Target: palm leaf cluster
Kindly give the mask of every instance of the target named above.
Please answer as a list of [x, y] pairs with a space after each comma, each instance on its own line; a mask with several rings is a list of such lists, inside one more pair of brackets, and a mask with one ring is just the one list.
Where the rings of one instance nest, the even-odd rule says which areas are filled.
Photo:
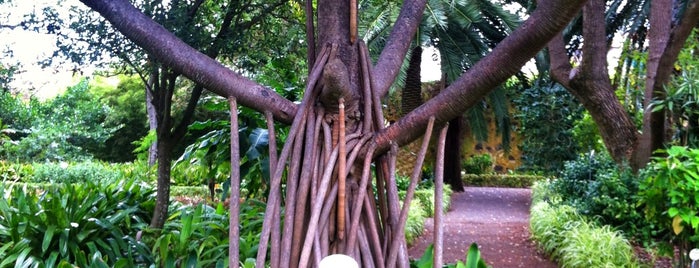
[[[439, 51], [441, 67], [441, 71], [446, 77], [448, 83], [453, 81], [491, 51], [502, 40], [518, 26], [520, 18], [505, 8], [509, 4], [502, 1], [472, 0], [428, 0], [423, 17], [414, 46], [434, 47]], [[375, 59], [383, 47], [390, 32], [390, 26], [397, 16], [399, 11], [400, 1], [385, 1], [365, 0], [360, 2], [360, 19], [363, 23], [359, 29], [362, 37], [367, 43]], [[507, 107], [508, 102], [502, 89], [498, 89], [479, 105], [467, 112], [471, 127], [478, 140], [487, 140], [488, 133], [485, 112], [493, 111], [498, 124], [498, 129], [503, 139], [503, 145], [506, 149], [509, 144], [509, 117]], [[400, 74], [393, 88], [402, 88], [406, 79], [406, 72], [410, 57], [407, 56]]]

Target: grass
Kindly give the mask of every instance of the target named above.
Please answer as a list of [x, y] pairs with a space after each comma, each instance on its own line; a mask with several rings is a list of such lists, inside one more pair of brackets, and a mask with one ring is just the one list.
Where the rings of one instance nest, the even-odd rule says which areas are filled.
[[533, 205], [531, 209], [530, 225], [532, 236], [542, 249], [558, 262], [559, 266], [566, 268], [589, 267], [642, 267], [635, 259], [632, 245], [620, 233], [607, 226], [600, 226], [580, 215], [573, 207], [561, 204], [554, 199], [546, 201], [547, 197], [537, 192], [546, 188], [536, 184], [533, 188]]

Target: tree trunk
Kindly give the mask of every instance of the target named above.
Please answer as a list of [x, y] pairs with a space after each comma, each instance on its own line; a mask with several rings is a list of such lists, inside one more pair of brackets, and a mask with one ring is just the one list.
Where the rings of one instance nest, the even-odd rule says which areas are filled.
[[666, 128], [664, 110], [652, 114], [648, 106], [653, 96], [663, 98], [664, 87], [668, 82], [681, 47], [699, 18], [699, 8], [695, 0], [688, 5], [681, 23], [673, 28], [668, 28], [672, 17], [667, 13], [672, 1], [664, 0], [653, 3], [652, 8], [655, 19], [651, 19], [651, 28], [656, 27], [649, 45], [656, 48], [650, 49], [647, 76], [643, 133], [640, 137], [635, 125], [620, 103], [615, 94], [607, 73], [606, 55], [608, 50], [603, 12], [598, 12], [606, 7], [603, 0], [592, 0], [583, 8], [583, 34], [585, 42], [582, 62], [579, 68], [572, 69], [566, 53], [562, 36], [555, 37], [548, 45], [551, 64], [551, 77], [565, 87], [580, 100], [583, 105], [590, 113], [597, 125], [609, 153], [617, 163], [627, 162], [635, 169], [642, 168], [648, 161], [652, 151], [661, 147], [664, 141]]
[[[331, 53], [320, 52], [315, 69], [310, 75], [303, 102], [297, 106], [264, 87], [244, 78], [192, 49], [138, 12], [125, 0], [82, 0], [109, 20], [123, 33], [169, 67], [222, 96], [237, 98], [241, 104], [262, 112], [270, 111], [278, 121], [292, 122], [287, 142], [282, 150], [270, 184], [271, 189], [258, 251], [257, 266], [264, 266], [268, 245], [269, 235], [274, 225], [275, 204], [280, 199], [282, 175], [286, 173], [285, 198], [284, 242], [296, 231], [285, 232], [288, 225], [301, 231], [300, 245], [283, 248], [280, 267], [305, 267], [316, 264], [322, 256], [332, 253], [344, 253], [352, 256], [365, 267], [409, 267], [403, 231], [410, 202], [422, 163], [417, 162], [403, 206], [398, 198], [395, 180], [395, 153], [384, 154], [389, 147], [396, 148], [424, 134], [429, 137], [435, 124], [441, 125], [461, 114], [520, 69], [533, 56], [576, 14], [584, 0], [542, 1], [539, 7], [521, 27], [504, 40], [495, 49], [443, 92], [385, 130], [380, 99], [394, 80], [412, 39], [415, 34], [425, 6], [425, 0], [406, 1], [373, 73], [365, 47], [350, 41], [352, 30], [349, 15], [356, 6], [350, 6], [348, 1], [318, 0], [319, 47], [337, 46]], [[158, 131], [160, 173], [169, 175], [173, 138], [166, 139], [170, 124], [167, 109]], [[159, 177], [158, 204], [167, 204], [169, 193], [169, 176]], [[297, 199], [308, 202], [310, 209], [296, 222], [291, 211]], [[152, 226], [167, 216], [167, 206], [157, 208]], [[369, 183], [372, 167], [376, 170], [377, 194]], [[423, 159], [428, 143], [424, 142], [417, 159]], [[286, 255], [300, 252], [297, 262], [293, 256], [290, 264]], [[342, 190], [342, 177], [346, 176], [346, 190]], [[323, 107], [315, 106], [318, 97]], [[342, 173], [344, 160], [347, 170]]]
[[158, 137], [157, 145], [159, 149], [158, 152], [158, 170], [156, 206], [150, 226], [153, 228], [160, 229], [163, 227], [168, 216], [168, 212], [170, 192], [171, 165], [173, 146], [165, 137]]
[[444, 157], [444, 182], [450, 185], [452, 190], [456, 192], [463, 192], [464, 188], [463, 181], [461, 177], [462, 163], [461, 146], [463, 142], [463, 128], [464, 130], [463, 116], [459, 116], [449, 121], [448, 130], [446, 135]]
[[612, 158], [619, 163], [629, 160], [638, 141], [636, 126], [617, 99], [611, 84], [607, 70], [606, 51], [608, 51], [604, 20], [604, 13], [599, 11], [605, 9], [604, 0], [591, 0], [583, 7], [583, 34], [585, 41], [583, 48], [583, 58], [580, 66], [572, 70], [564, 45], [563, 37], [559, 35], [550, 42], [548, 47], [551, 61], [551, 75], [553, 79], [562, 85], [577, 98], [588, 111], [597, 125], [603, 140]]

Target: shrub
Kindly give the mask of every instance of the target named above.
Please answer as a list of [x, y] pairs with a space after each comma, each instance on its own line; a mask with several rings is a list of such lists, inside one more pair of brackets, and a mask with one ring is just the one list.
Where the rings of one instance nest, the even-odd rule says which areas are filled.
[[[686, 147], [674, 146], [663, 152], [668, 156], [654, 158], [645, 171], [647, 177], [640, 185], [640, 201], [650, 222], [658, 225], [667, 233], [671, 233], [673, 238], [680, 247], [680, 253], [687, 249], [688, 241], [695, 243], [699, 240], [697, 233], [699, 226], [699, 190], [697, 186], [699, 182], [699, 149], [690, 149]], [[679, 261], [682, 263], [684, 257]]]
[[152, 249], [157, 267], [220, 267], [227, 266], [228, 240], [228, 220], [222, 205], [217, 209], [201, 204], [193, 208], [186, 206], [178, 206], [170, 216], [159, 236], [155, 241]]
[[565, 162], [564, 167], [558, 176], [558, 179], [554, 181], [552, 185], [557, 193], [569, 199], [584, 199], [589, 182], [596, 180], [598, 174], [608, 172], [617, 167], [616, 166], [607, 154], [595, 154], [592, 152], [579, 156], [576, 160]]
[[150, 219], [154, 205], [154, 190], [134, 181], [105, 185], [94, 184], [88, 181], [80, 184], [51, 185], [39, 190], [28, 191], [15, 186], [0, 185], [3, 197], [0, 201], [0, 245], [0, 267], [5, 267], [13, 264], [17, 267], [52, 267], [69, 264], [81, 267], [92, 267], [93, 265], [123, 267], [132, 267], [149, 263], [149, 249], [135, 238], [137, 230], [145, 225]]
[[517, 108], [516, 120], [520, 122], [518, 132], [521, 138], [520, 147], [522, 163], [521, 169], [529, 171], [540, 171], [546, 174], [551, 174], [560, 169], [565, 161], [572, 160], [577, 156], [579, 148], [573, 134], [573, 129], [576, 120], [581, 117], [583, 109], [579, 102], [561, 86], [551, 82], [550, 77], [544, 76], [537, 80], [531, 87], [519, 91], [513, 102]]
[[413, 243], [417, 237], [421, 235], [424, 229], [424, 222], [426, 217], [424, 208], [422, 206], [421, 202], [417, 199], [413, 199], [411, 202], [407, 217], [404, 234], [405, 234], [406, 241], [409, 245]]
[[[221, 202], [216, 208], [203, 204], [193, 207], [174, 204], [171, 214], [163, 229], [159, 231], [160, 235], [151, 242], [155, 267], [228, 267], [228, 249], [229, 243], [228, 236], [229, 226], [228, 211]], [[240, 259], [244, 260], [256, 257], [259, 244], [259, 235], [262, 229], [265, 207], [265, 203], [251, 199], [241, 204], [240, 211], [240, 235], [239, 239]], [[156, 230], [149, 230], [150, 233]]]
[[653, 227], [644, 218], [641, 210], [637, 205], [638, 201], [639, 181], [638, 176], [627, 167], [618, 167], [606, 154], [600, 155], [587, 154], [574, 161], [567, 162], [561, 176], [553, 180], [550, 187], [560, 196], [563, 203], [573, 206], [579, 213], [592, 218], [601, 224], [608, 224], [616, 227], [631, 236], [646, 240], [654, 232]]
[[89, 161], [74, 163], [51, 163], [35, 164], [34, 176], [27, 182], [42, 183], [50, 182], [53, 183], [81, 183], [89, 181], [98, 184], [108, 184], [116, 181], [122, 177], [118, 170], [105, 163]]
[[15, 163], [4, 161], [0, 161], [0, 182], [14, 182], [27, 181], [34, 173], [34, 168], [31, 164], [19, 163]]
[[462, 179], [465, 185], [469, 186], [488, 187], [496, 187], [519, 188], [526, 188], [531, 186], [537, 181], [545, 179], [546, 178], [542, 176], [530, 175], [510, 175], [490, 174], [484, 175], [466, 174], [462, 175]]
[[490, 154], [483, 154], [479, 155], [474, 155], [465, 160], [462, 165], [463, 170], [468, 174], [487, 174], [492, 172], [493, 161]]
[[589, 221], [577, 213], [574, 208], [567, 205], [552, 205], [547, 202], [538, 202], [532, 206], [530, 224], [533, 238], [537, 241], [540, 247], [558, 261], [559, 267], [639, 267], [634, 258], [633, 249], [627, 240], [607, 226], [599, 227], [594, 223]]
[[[420, 189], [415, 192], [414, 199], [418, 200], [421, 206], [424, 211], [426, 217], [434, 217], [434, 188], [429, 189]], [[442, 206], [445, 213], [449, 208], [451, 200], [451, 196], [452, 192], [449, 185], [444, 185], [443, 191]]]

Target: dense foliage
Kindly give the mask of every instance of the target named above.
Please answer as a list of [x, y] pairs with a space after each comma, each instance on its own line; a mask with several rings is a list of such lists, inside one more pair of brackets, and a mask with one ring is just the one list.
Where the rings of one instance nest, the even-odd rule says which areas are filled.
[[84, 267], [103, 266], [131, 267], [148, 261], [148, 248], [135, 237], [138, 228], [148, 221], [154, 205], [152, 188], [133, 181], [109, 184], [98, 184], [85, 181], [79, 184], [55, 184], [39, 190], [31, 191], [7, 184], [0, 186], [3, 196], [0, 200], [0, 257], [0, 267], [11, 265], [29, 267], [39, 266], [52, 267], [65, 263]]
[[557, 179], [550, 183], [551, 191], [562, 198], [562, 203], [571, 206], [580, 214], [603, 224], [614, 226], [631, 237], [637, 237], [647, 242], [655, 233], [654, 227], [646, 222], [642, 210], [636, 205], [639, 201], [637, 194], [639, 190], [639, 177], [627, 168], [621, 168], [611, 161], [608, 155], [602, 154], [588, 154], [582, 155], [576, 160], [567, 162]]
[[462, 166], [462, 170], [467, 174], [474, 174], [478, 175], [491, 173], [493, 170], [492, 165], [493, 167], [493, 162], [492, 157], [488, 154], [482, 154], [478, 155], [474, 155], [468, 158], [463, 162]]
[[8, 109], [6, 114], [3, 110], [4, 122], [17, 133], [9, 136], [13, 142], [4, 142], [0, 151], [1, 158], [19, 161], [63, 161], [92, 159], [96, 154], [106, 149], [105, 141], [120, 127], [120, 122], [105, 122], [113, 110], [103, 103], [90, 92], [88, 80], [84, 80], [69, 88], [62, 94], [53, 99], [43, 102], [33, 99], [26, 103], [19, 98], [7, 94], [3, 94], [4, 105], [0, 109]]
[[574, 208], [561, 204], [550, 204], [546, 202], [538, 202], [533, 205], [530, 220], [532, 235], [542, 249], [556, 259], [560, 267], [640, 267], [635, 260], [633, 249], [630, 244], [624, 237], [607, 225], [602, 227], [578, 214]]
[[[656, 157], [646, 171], [647, 178], [641, 182], [639, 197], [649, 222], [656, 225], [672, 237], [672, 241], [679, 247], [681, 253], [685, 252], [699, 244], [699, 235], [696, 234], [699, 227], [699, 182], [699, 149], [690, 149], [686, 147], [674, 146], [664, 151], [667, 157]], [[687, 256], [683, 256], [682, 261]]]
[[522, 139], [519, 145], [522, 153], [522, 164], [521, 169], [528, 171], [541, 172], [550, 174], [562, 168], [564, 162], [575, 159], [580, 150], [572, 132], [574, 124], [582, 113], [582, 107], [562, 86], [553, 83], [544, 77], [536, 80], [532, 86], [521, 90], [513, 100], [518, 110], [516, 118], [521, 125], [517, 130]]
[[465, 185], [475, 187], [494, 187], [517, 188], [527, 188], [532, 186], [537, 181], [541, 181], [547, 178], [543, 176], [532, 175], [512, 174], [503, 175], [499, 174], [487, 174], [483, 175], [465, 174], [461, 177]]

